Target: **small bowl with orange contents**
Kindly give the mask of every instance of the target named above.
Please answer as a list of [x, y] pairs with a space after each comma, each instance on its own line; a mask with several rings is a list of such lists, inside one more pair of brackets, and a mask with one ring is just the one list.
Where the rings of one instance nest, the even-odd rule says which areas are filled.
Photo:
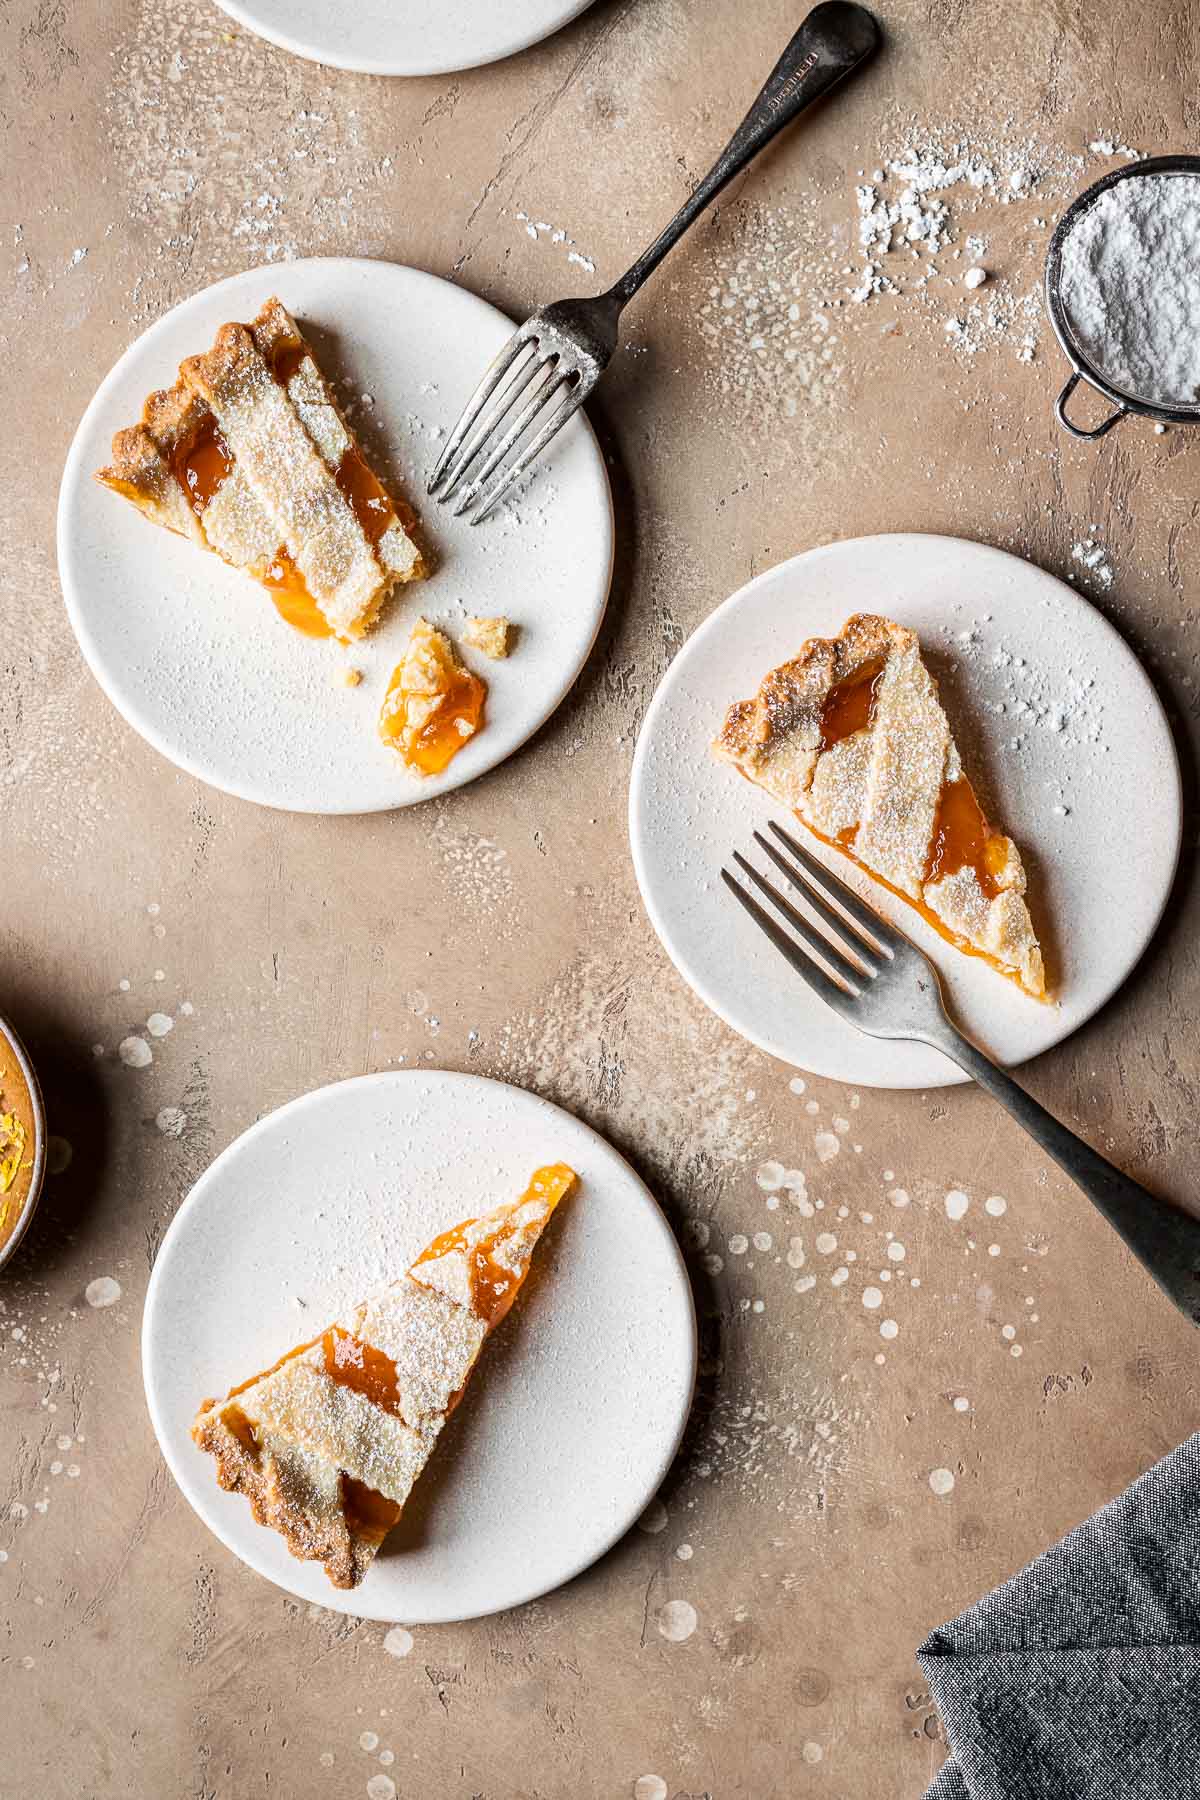
[[0, 1015], [0, 1269], [14, 1254], [35, 1212], [43, 1186], [46, 1157], [46, 1119], [40, 1089], [33, 1065], [12, 1027]]

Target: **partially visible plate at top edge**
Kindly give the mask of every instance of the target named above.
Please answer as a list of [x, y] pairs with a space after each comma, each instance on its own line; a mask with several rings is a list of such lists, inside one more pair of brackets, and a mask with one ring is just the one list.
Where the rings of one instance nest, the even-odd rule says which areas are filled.
[[328, 0], [217, 0], [226, 13], [249, 30], [293, 54], [332, 67], [378, 75], [420, 76], [448, 73], [475, 67], [515, 54], [548, 37], [585, 11], [593, 0], [435, 0], [356, 0], [353, 6], [330, 5]]
[[877, 610], [918, 631], [965, 760], [991, 814], [1020, 846], [1029, 877], [1030, 905], [1047, 957], [1056, 1003], [1041, 1006], [979, 959], [963, 955], [846, 859], [812, 841], [814, 851], [925, 949], [939, 969], [953, 1018], [998, 1061], [1016, 1065], [1066, 1038], [1100, 1008], [1133, 970], [1160, 917], [1174, 878], [1182, 831], [1178, 761], [1162, 707], [1142, 666], [1113, 627], [1079, 593], [1019, 557], [987, 546], [937, 535], [895, 534], [838, 542], [807, 552], [764, 573], [731, 597], [687, 640], [648, 709], [637, 748], [630, 792], [630, 832], [637, 878], [652, 924], [683, 978], [733, 1029], [775, 1057], [818, 1075], [868, 1086], [929, 1089], [967, 1079], [927, 1045], [870, 1039], [831, 1011], [790, 969], [724, 888], [718, 872], [736, 847], [769, 872], [750, 835], [787, 811], [710, 754], [710, 743], [732, 701], [753, 695], [766, 671], [795, 654], [808, 636], [836, 634], [852, 611]]

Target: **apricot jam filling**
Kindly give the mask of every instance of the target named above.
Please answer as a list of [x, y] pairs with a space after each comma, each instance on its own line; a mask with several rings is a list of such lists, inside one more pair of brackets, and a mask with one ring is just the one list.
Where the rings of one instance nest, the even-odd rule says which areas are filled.
[[394, 515], [391, 500], [357, 449], [350, 445], [343, 455], [335, 474], [337, 485], [351, 506], [366, 538], [373, 548], [378, 544]]
[[[438, 653], [432, 646], [423, 662], [419, 686], [410, 685], [408, 657], [394, 670], [380, 714], [379, 731], [383, 742], [396, 750], [407, 767], [422, 775], [439, 774], [480, 727], [488, 685], [456, 660], [448, 645]], [[427, 663], [436, 656], [438, 691], [430, 693], [426, 680]]]
[[[992, 829], [966, 776], [942, 784], [923, 884], [932, 885], [965, 869], [973, 871], [984, 899], [991, 902], [1002, 892], [1001, 881], [1008, 855], [1006, 840]], [[825, 701], [819, 727], [819, 750], [823, 753], [855, 733], [870, 728], [874, 720], [879, 682], [886, 660], [880, 657], [866, 660], [848, 678], [832, 687]], [[945, 939], [967, 954], [978, 955], [1002, 973], [1019, 982], [1016, 972], [962, 938], [922, 901], [898, 889], [853, 853], [860, 827], [857, 821], [829, 837], [798, 812], [796, 816], [820, 839], [843, 852], [875, 879], [908, 903]]]
[[[856, 824], [832, 837], [821, 831], [797, 811], [794, 816], [818, 839], [843, 853], [876, 882], [914, 909], [937, 934], [964, 954], [978, 957], [1021, 988], [1021, 992], [1029, 992], [1016, 970], [984, 951], [947, 925], [942, 918], [923, 902], [897, 887], [855, 854], [853, 846], [860, 826]], [[926, 879], [932, 881], [950, 874], [967, 865], [967, 858], [948, 867], [946, 859], [956, 854], [955, 845], [961, 841], [948, 835], [942, 861]], [[1001, 891], [985, 860], [982, 874], [978, 867], [976, 872], [985, 896], [990, 899]], [[987, 839], [983, 852], [985, 859], [989, 856], [988, 846], [994, 846], [990, 853], [993, 862], [1002, 842], [1000, 838], [993, 836]], [[939, 833], [935, 830], [931, 866], [938, 850]], [[948, 789], [960, 785], [954, 782], [943, 789], [943, 801]], [[978, 804], [971, 792], [971, 800], [978, 812]], [[952, 810], [961, 802], [952, 801]], [[970, 792], [970, 785], [964, 780], [963, 784]]]
[[286, 388], [307, 355], [306, 347], [300, 339], [278, 343], [270, 357], [271, 373], [278, 384]]
[[853, 734], [869, 727], [873, 720], [879, 679], [886, 663], [883, 656], [866, 659], [849, 677], [831, 687], [824, 703], [819, 728], [819, 751], [824, 752]]
[[[515, 1273], [496, 1258], [496, 1252], [512, 1231], [504, 1225], [492, 1236], [468, 1244], [468, 1235], [475, 1222], [467, 1221], [442, 1234], [431, 1243], [411, 1267], [415, 1272], [421, 1265], [460, 1249], [465, 1249], [470, 1260], [472, 1280], [472, 1309], [492, 1330], [509, 1311], [523, 1280], [523, 1272]], [[577, 1176], [566, 1164], [546, 1166], [536, 1171], [518, 1205], [534, 1201], [545, 1204], [552, 1210], [575, 1184]]]
[[316, 638], [331, 638], [334, 633], [307, 587], [302, 573], [284, 546], [280, 546], [271, 562], [258, 578], [267, 591], [279, 615], [291, 626], [305, 635]]
[[257, 1462], [259, 1454], [259, 1443], [252, 1424], [241, 1409], [234, 1405], [227, 1405], [222, 1414], [222, 1422], [235, 1437], [250, 1457]]
[[401, 1516], [402, 1506], [370, 1486], [350, 1476], [343, 1471], [341, 1475], [343, 1508], [346, 1524], [351, 1534], [372, 1541], [381, 1542]]
[[399, 1381], [395, 1363], [385, 1354], [341, 1327], [335, 1325], [325, 1332], [321, 1340], [326, 1374], [339, 1385], [354, 1390], [389, 1412], [400, 1415]]
[[461, 1248], [467, 1248], [472, 1274], [472, 1310], [491, 1328], [503, 1318], [513, 1303], [520, 1282], [517, 1276], [494, 1258], [493, 1253], [498, 1246], [495, 1237], [470, 1246], [465, 1246], [466, 1226], [459, 1226], [437, 1237], [414, 1265], [414, 1269], [425, 1263]]
[[205, 412], [195, 432], [176, 449], [172, 462], [172, 471], [194, 513], [200, 518], [233, 467], [233, 460], [212, 413]]
[[1001, 891], [999, 879], [1007, 859], [1006, 841], [992, 831], [969, 781], [961, 777], [942, 786], [931, 848], [925, 875], [926, 884], [933, 883], [967, 868], [972, 870], [986, 899], [993, 900]]

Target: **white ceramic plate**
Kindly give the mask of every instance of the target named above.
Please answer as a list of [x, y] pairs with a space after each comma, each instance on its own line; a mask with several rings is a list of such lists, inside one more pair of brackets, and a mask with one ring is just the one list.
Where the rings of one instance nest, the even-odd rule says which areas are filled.
[[669, 669], [646, 717], [636, 752], [630, 796], [630, 827], [637, 878], [651, 921], [678, 970], [703, 1000], [740, 1034], [774, 1056], [824, 1077], [883, 1088], [930, 1088], [966, 1079], [940, 1053], [923, 1046], [870, 1039], [839, 1018], [795, 975], [723, 888], [718, 870], [737, 847], [771, 873], [750, 832], [786, 812], [709, 752], [729, 703], [753, 694], [766, 670], [787, 659], [811, 635], [834, 635], [855, 610], [878, 610], [917, 630], [939, 680], [957, 740], [985, 804], [1021, 847], [1057, 1005], [1040, 1006], [979, 960], [965, 957], [836, 852], [810, 847], [925, 948], [940, 969], [953, 1016], [998, 1061], [1017, 1064], [1067, 1037], [1108, 999], [1134, 967], [1162, 913], [1178, 860], [1181, 826], [1180, 776], [1170, 732], [1151, 683], [1123, 640], [1085, 598], [1035, 566], [999, 550], [943, 536], [904, 534], [845, 541], [816, 549], [766, 572], [726, 601], [693, 635]]
[[[451, 283], [407, 267], [369, 260], [313, 259], [250, 271], [207, 288], [160, 319], [128, 350], [101, 386], [78, 428], [64, 471], [58, 513], [58, 559], [67, 608], [82, 650], [101, 686], [132, 727], [176, 765], [225, 791], [262, 804], [314, 813], [362, 813], [404, 806], [459, 786], [503, 761], [542, 725], [567, 693], [585, 662], [604, 613], [612, 565], [612, 508], [603, 459], [588, 424], [577, 414], [520, 499], [475, 528], [424, 498], [425, 478], [465, 400], [513, 326], [494, 307]], [[113, 430], [137, 420], [148, 391], [172, 383], [180, 359], [208, 346], [221, 322], [250, 317], [276, 293], [308, 330], [328, 374], [349, 376], [360, 401], [353, 421], [385, 482], [417, 504], [436, 568], [429, 579], [395, 591], [379, 627], [351, 650], [306, 638], [280, 620], [264, 590], [218, 558], [150, 523], [91, 477], [108, 459]], [[505, 614], [521, 628], [518, 648], [508, 662], [494, 663], [467, 649], [463, 654], [489, 683], [486, 724], [440, 776], [416, 781], [377, 739], [376, 722], [385, 689], [419, 611], [457, 632], [470, 614]], [[337, 671], [348, 662], [366, 676], [355, 690], [337, 685]]]
[[379, 75], [432, 75], [476, 67], [516, 53], [545, 38], [582, 13], [592, 0], [356, 0], [353, 5], [337, 5], [328, 0], [217, 0], [225, 12], [243, 26], [289, 52], [329, 66]]
[[[381, 1621], [440, 1622], [478, 1616], [525, 1602], [567, 1581], [605, 1552], [631, 1525], [656, 1491], [678, 1447], [693, 1393], [697, 1336], [691, 1292], [676, 1242], [654, 1199], [626, 1162], [587, 1125], [528, 1092], [466, 1074], [417, 1071], [369, 1075], [310, 1093], [258, 1122], [221, 1154], [185, 1199], [155, 1261], [143, 1322], [143, 1369], [150, 1414], [165, 1458], [188, 1501], [224, 1544], [256, 1571], [306, 1601]], [[200, 1400], [246, 1377], [394, 1278], [440, 1230], [521, 1194], [535, 1168], [562, 1159], [582, 1178], [538, 1246], [532, 1279], [484, 1355], [405, 1512], [359, 1589], [333, 1589], [319, 1565], [297, 1561], [275, 1534], [254, 1524], [247, 1501], [217, 1487], [213, 1462], [192, 1444], [188, 1431]]]

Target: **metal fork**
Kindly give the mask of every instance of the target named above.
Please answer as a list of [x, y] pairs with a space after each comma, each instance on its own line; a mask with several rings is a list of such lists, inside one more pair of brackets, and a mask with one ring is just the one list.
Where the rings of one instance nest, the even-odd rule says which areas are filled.
[[723, 188], [787, 125], [864, 61], [878, 44], [879, 32], [871, 13], [847, 0], [826, 0], [807, 15], [724, 152], [668, 226], [614, 286], [599, 296], [557, 302], [536, 311], [512, 336], [490, 365], [463, 412], [428, 482], [428, 494], [443, 502], [462, 490], [455, 512], [477, 524], [494, 509], [592, 392], [617, 347], [619, 315], [680, 237]]
[[915, 944], [881, 917], [777, 823], [768, 824], [775, 842], [755, 831], [754, 840], [809, 909], [803, 912], [737, 851], [732, 860], [787, 925], [782, 927], [725, 867], [721, 879], [793, 969], [835, 1012], [870, 1036], [928, 1043], [939, 1049], [999, 1101], [1098, 1208], [1161, 1289], [1193, 1324], [1200, 1324], [1200, 1223], [1139, 1186], [1054, 1118], [954, 1026], [947, 1015], [935, 967]]

